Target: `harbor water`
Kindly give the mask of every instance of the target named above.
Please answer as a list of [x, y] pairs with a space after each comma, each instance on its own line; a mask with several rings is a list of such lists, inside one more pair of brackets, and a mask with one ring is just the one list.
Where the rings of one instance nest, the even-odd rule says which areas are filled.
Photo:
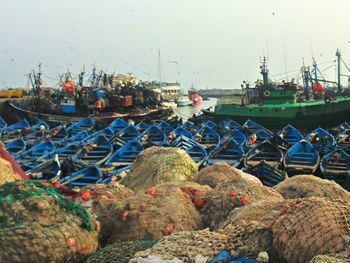
[[194, 113], [195, 115], [200, 114], [202, 109], [207, 109], [216, 105], [217, 101], [217, 99], [215, 98], [209, 98], [209, 100], [203, 100], [201, 104], [198, 106], [189, 105], [191, 106], [184, 106], [176, 107], [176, 104], [173, 108], [175, 113], [184, 120], [188, 120], [187, 119], [192, 117]]

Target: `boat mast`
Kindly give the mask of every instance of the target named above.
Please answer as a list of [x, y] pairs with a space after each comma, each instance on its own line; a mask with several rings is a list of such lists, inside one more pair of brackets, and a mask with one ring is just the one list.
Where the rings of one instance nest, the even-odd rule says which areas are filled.
[[337, 62], [337, 70], [338, 68], [337, 73], [338, 73], [337, 75], [337, 79], [338, 93], [342, 92], [341, 91], [341, 54], [339, 49], [338, 48], [336, 52]]
[[268, 78], [268, 74], [267, 61], [266, 57], [263, 57], [262, 64], [260, 68], [261, 68], [261, 73], [263, 76], [263, 85], [264, 89], [267, 89], [268, 87], [269, 82]]

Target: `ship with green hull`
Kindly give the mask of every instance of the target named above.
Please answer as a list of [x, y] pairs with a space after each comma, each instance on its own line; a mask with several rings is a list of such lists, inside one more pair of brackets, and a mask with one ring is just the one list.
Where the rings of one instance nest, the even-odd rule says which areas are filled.
[[[242, 85], [242, 96], [239, 103], [234, 103], [229, 101], [219, 100], [215, 107], [214, 111], [204, 110], [204, 114], [217, 120], [232, 119], [240, 123], [244, 123], [248, 119], [252, 120], [266, 127], [273, 128], [280, 128], [288, 124], [292, 125], [299, 128], [313, 128], [321, 126], [326, 127], [333, 126], [350, 119], [350, 102], [349, 89], [341, 86], [341, 76], [347, 76], [340, 73], [342, 61], [347, 69], [349, 69], [342, 59], [339, 51], [336, 52], [337, 59], [338, 77], [337, 81], [329, 81], [320, 77], [316, 62], [312, 71], [307, 67], [304, 66], [302, 70], [303, 76], [303, 87], [292, 82], [283, 82], [279, 84], [274, 83], [269, 79], [266, 59], [264, 58], [260, 67], [263, 80], [257, 83], [253, 89], [246, 85]], [[321, 83], [326, 83], [328, 88], [323, 90]], [[251, 91], [255, 91], [255, 96], [253, 96]]]

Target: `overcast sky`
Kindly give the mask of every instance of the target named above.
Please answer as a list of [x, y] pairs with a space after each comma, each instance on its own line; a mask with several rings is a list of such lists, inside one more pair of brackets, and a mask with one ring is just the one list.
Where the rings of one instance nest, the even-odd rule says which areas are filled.
[[[320, 68], [333, 65], [328, 63], [321, 63], [333, 60], [337, 48], [341, 49], [344, 60], [350, 64], [350, 0], [156, 0], [0, 0], [1, 13], [0, 18], [0, 87], [26, 86], [25, 74], [42, 62], [43, 80], [49, 84], [55, 84], [57, 76], [68, 69], [76, 75], [84, 64], [88, 75], [94, 63], [98, 69], [113, 73], [131, 73], [143, 79], [158, 79], [158, 49], [161, 53], [162, 79], [168, 81], [180, 80], [182, 87], [189, 87], [192, 83], [199, 88], [237, 88], [243, 80], [255, 81], [259, 76], [259, 56], [268, 55], [271, 75], [299, 69], [303, 57], [306, 64], [310, 64], [313, 55], [320, 64]], [[325, 72], [329, 78], [334, 78], [336, 68], [332, 67]], [[298, 72], [288, 73], [289, 78]], [[286, 77], [285, 73], [274, 78]], [[168, 61], [178, 61], [177, 65]]]

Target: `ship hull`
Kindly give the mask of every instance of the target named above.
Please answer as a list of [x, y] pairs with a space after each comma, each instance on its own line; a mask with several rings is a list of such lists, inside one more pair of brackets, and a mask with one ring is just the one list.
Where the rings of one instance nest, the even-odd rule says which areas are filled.
[[339, 98], [331, 102], [319, 101], [290, 104], [270, 105], [265, 105], [261, 106], [257, 105], [250, 105], [246, 106], [231, 104], [222, 104], [216, 105], [214, 112], [206, 111], [202, 111], [209, 117], [211, 117], [217, 120], [232, 119], [240, 123], [244, 123], [248, 118], [268, 128], [281, 128], [288, 124], [290, 124], [298, 128], [315, 128], [320, 126], [325, 127], [330, 127], [338, 124], [344, 121], [350, 120], [350, 98]]

